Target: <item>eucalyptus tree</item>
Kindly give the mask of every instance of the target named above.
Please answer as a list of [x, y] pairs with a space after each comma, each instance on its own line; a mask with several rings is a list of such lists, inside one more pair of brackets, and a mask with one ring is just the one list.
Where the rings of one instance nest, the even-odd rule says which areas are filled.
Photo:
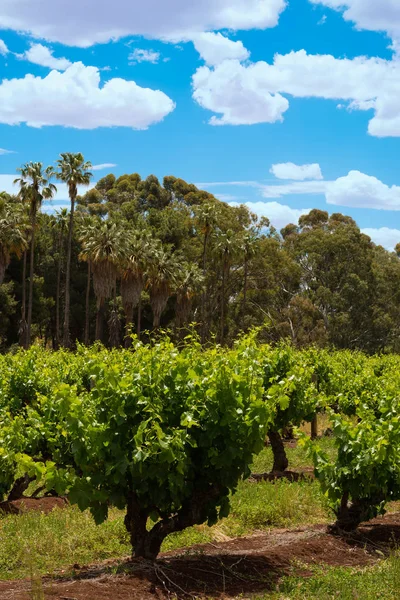
[[114, 295], [120, 265], [128, 258], [130, 246], [130, 237], [123, 225], [109, 220], [103, 221], [94, 217], [91, 224], [86, 224], [79, 234], [82, 247], [80, 259], [90, 263], [93, 277], [93, 285], [97, 303], [96, 332], [96, 340], [101, 340], [103, 336], [103, 325], [105, 306], [105, 302]]
[[221, 268], [222, 272], [221, 283], [220, 321], [220, 343], [224, 344], [225, 341], [227, 302], [227, 295], [226, 290], [229, 277], [231, 262], [234, 255], [238, 252], [239, 240], [237, 234], [233, 231], [229, 229], [227, 232], [217, 232], [215, 243], [215, 250], [222, 263]]
[[66, 268], [65, 291], [64, 324], [63, 327], [63, 345], [68, 348], [71, 344], [70, 335], [70, 287], [71, 265], [72, 246], [74, 222], [75, 205], [78, 194], [78, 186], [88, 186], [92, 177], [90, 170], [92, 166], [91, 162], [86, 162], [81, 153], [62, 153], [59, 160], [57, 161], [58, 169], [56, 174], [58, 179], [67, 184], [70, 201], [69, 230], [68, 235]]
[[24, 337], [24, 347], [30, 346], [31, 342], [32, 311], [33, 303], [34, 264], [35, 248], [35, 238], [37, 222], [37, 216], [43, 201], [52, 199], [57, 190], [56, 186], [50, 181], [54, 176], [54, 171], [51, 166], [44, 168], [42, 162], [28, 162], [16, 171], [21, 175], [13, 182], [20, 187], [19, 195], [22, 201], [28, 203], [29, 207], [29, 216], [31, 229], [30, 250], [29, 289], [28, 308], [28, 312], [26, 328], [26, 334]]
[[[203, 234], [202, 255], [201, 260], [203, 277], [205, 280], [206, 278], [207, 252], [210, 238], [218, 220], [219, 210], [217, 201], [213, 202], [207, 202], [197, 207], [195, 213], [199, 231]], [[206, 289], [204, 286], [201, 299], [201, 340], [204, 344], [206, 335]]]

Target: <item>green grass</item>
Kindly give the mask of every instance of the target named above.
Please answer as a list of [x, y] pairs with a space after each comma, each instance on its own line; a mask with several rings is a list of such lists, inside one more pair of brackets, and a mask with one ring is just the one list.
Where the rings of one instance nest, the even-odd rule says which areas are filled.
[[[123, 522], [123, 512], [111, 510], [109, 520], [100, 526], [96, 526], [89, 512], [82, 513], [74, 506], [62, 510], [57, 509], [47, 516], [33, 512], [18, 516], [12, 515], [0, 517], [0, 579], [12, 579], [28, 577], [32, 571], [38, 575], [52, 573], [60, 569], [71, 570], [72, 564], [84, 565], [107, 559], [121, 559], [130, 555], [131, 550]], [[257, 484], [246, 482], [240, 484], [237, 494], [232, 498], [232, 514], [212, 528], [205, 526], [194, 527], [168, 537], [163, 544], [163, 552], [252, 533], [256, 531], [328, 520], [328, 512], [317, 483], [301, 483], [291, 484], [285, 481], [274, 483], [264, 482]]]
[[279, 586], [279, 592], [265, 595], [254, 598], [254, 600], [337, 600], [397, 600], [400, 596], [400, 554], [397, 553], [373, 567], [363, 569], [343, 568], [319, 568], [314, 570], [314, 575], [309, 578], [303, 578], [291, 577], [283, 579]]
[[[286, 447], [286, 453], [289, 461], [289, 465], [288, 469], [296, 469], [308, 467], [313, 467], [312, 461], [307, 455], [306, 450], [299, 445], [294, 448]], [[254, 473], [262, 473], [271, 471], [273, 464], [273, 457], [271, 448], [268, 446], [262, 450], [260, 454], [255, 458], [252, 469]], [[333, 458], [335, 456], [336, 450], [333, 443], [333, 439], [329, 437], [323, 437], [318, 440], [318, 443], [327, 454]]]

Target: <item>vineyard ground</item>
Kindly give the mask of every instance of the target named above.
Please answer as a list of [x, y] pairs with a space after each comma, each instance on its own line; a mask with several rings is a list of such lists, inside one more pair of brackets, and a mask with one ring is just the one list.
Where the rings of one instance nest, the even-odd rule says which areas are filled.
[[[391, 551], [400, 541], [400, 512], [370, 522], [362, 527], [357, 533], [345, 539], [327, 535], [325, 525], [292, 529], [283, 529], [218, 543], [198, 545], [184, 551], [176, 551], [162, 554], [156, 568], [144, 562], [126, 561], [110, 561], [92, 566], [75, 565], [74, 577], [60, 578], [45, 578], [42, 584], [43, 598], [57, 600], [124, 600], [128, 598], [133, 600], [175, 597], [224, 597], [228, 598], [247, 597], [254, 594], [264, 594], [265, 598], [285, 598], [276, 591], [283, 577], [311, 578], [315, 573], [315, 568], [325, 570], [325, 577], [332, 566], [350, 569], [371, 567]], [[35, 580], [24, 581], [0, 582], [0, 597], [4, 600], [31, 600]], [[389, 595], [379, 597], [392, 599]], [[354, 595], [350, 597], [367, 597]]]
[[[329, 598], [395, 600], [400, 588], [400, 559], [393, 555], [400, 542], [400, 509], [398, 505], [391, 506], [391, 513], [362, 527], [356, 535], [343, 540], [326, 534], [326, 523], [333, 521], [317, 483], [310, 481], [294, 483], [280, 481], [275, 483], [243, 483], [233, 501], [232, 515], [213, 528], [198, 527], [168, 538], [156, 570], [144, 563], [128, 561], [129, 545], [124, 529], [122, 512], [112, 511], [109, 521], [97, 528], [88, 513], [82, 513], [74, 507], [58, 508], [48, 515], [31, 512], [20, 515], [4, 515], [0, 520], [0, 581], [0, 600], [102, 600], [183, 598], [204, 597], [255, 598], [269, 600]], [[308, 470], [310, 465], [301, 448], [287, 444], [291, 468]], [[253, 470], [266, 473], [271, 467], [271, 451], [267, 447], [256, 459]], [[331, 439], [321, 440], [328, 452], [334, 452]]]

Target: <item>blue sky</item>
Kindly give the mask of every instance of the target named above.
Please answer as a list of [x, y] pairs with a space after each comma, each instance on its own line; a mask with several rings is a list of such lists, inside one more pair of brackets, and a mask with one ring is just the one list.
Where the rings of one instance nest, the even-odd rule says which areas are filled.
[[[315, 207], [351, 215], [375, 241], [391, 249], [400, 239], [400, 3], [396, 0], [213, 0], [147, 0], [81, 1], [75, 0], [0, 0], [0, 188], [11, 191], [15, 169], [24, 162], [38, 160], [51, 165], [63, 151], [81, 151], [95, 166], [116, 165], [94, 171], [97, 179], [108, 172], [174, 175], [203, 186], [225, 201], [248, 204], [252, 210], [268, 217], [278, 227], [297, 220], [301, 213]], [[66, 189], [60, 188], [55, 207], [67, 199]]]

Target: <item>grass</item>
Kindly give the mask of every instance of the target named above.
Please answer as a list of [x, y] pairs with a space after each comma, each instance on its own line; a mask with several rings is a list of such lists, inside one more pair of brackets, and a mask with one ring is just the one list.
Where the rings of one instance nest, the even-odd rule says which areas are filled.
[[[286, 453], [289, 460], [289, 470], [302, 468], [313, 467], [312, 461], [307, 455], [305, 449], [300, 446], [296, 446], [295, 448], [286, 448]], [[255, 459], [253, 465], [253, 472], [258, 473], [268, 472], [271, 471], [273, 464], [273, 459], [272, 450], [270, 445], [262, 450], [260, 454]], [[334, 447], [332, 438], [328, 437], [323, 437], [318, 440], [319, 445], [332, 459], [335, 455], [336, 450]]]
[[398, 600], [400, 592], [400, 553], [395, 553], [388, 559], [372, 567], [362, 569], [344, 568], [316, 568], [311, 578], [288, 577], [283, 579], [279, 586], [279, 591], [275, 594], [267, 594], [253, 599], [256, 600], [331, 600], [335, 599], [346, 600]]

